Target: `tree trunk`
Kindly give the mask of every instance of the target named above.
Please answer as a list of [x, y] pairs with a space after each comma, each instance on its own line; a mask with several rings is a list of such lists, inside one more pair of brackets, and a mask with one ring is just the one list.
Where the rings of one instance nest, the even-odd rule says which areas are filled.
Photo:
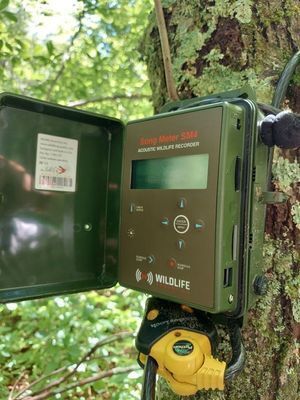
[[[259, 101], [270, 103], [276, 83], [287, 61], [300, 47], [300, 2], [292, 0], [259, 0], [255, 2], [248, 0], [227, 1], [189, 0], [163, 0], [163, 4], [171, 50], [173, 72], [178, 94], [181, 99], [211, 94], [241, 87], [249, 83], [256, 91]], [[188, 399], [269, 400], [300, 400], [300, 373], [299, 350], [300, 328], [300, 309], [299, 288], [300, 284], [299, 241], [299, 187], [296, 182], [299, 178], [299, 167], [295, 161], [299, 155], [299, 150], [281, 152], [277, 148], [274, 166], [274, 186], [288, 193], [290, 197], [286, 205], [269, 206], [267, 214], [267, 232], [263, 264], [270, 283], [267, 295], [260, 299], [248, 315], [248, 325], [242, 330], [247, 353], [247, 361], [243, 373], [227, 385], [224, 392], [200, 392]], [[165, 82], [163, 64], [159, 36], [154, 14], [152, 14], [143, 44], [142, 52], [147, 62], [155, 110], [159, 109], [168, 99]], [[300, 112], [300, 74], [298, 73], [291, 83], [285, 105], [290, 107], [295, 111]], [[165, 383], [160, 380], [157, 397], [159, 400], [180, 399], [170, 391]], [[219, 349], [219, 357], [228, 359], [230, 355], [224, 346], [224, 337]]]

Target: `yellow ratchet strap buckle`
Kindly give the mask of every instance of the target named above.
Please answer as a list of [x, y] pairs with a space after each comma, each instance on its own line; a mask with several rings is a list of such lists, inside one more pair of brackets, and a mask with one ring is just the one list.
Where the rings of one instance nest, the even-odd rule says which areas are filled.
[[202, 312], [186, 306], [154, 298], [149, 298], [146, 306], [145, 315], [136, 339], [136, 346], [139, 352], [138, 361], [144, 370], [143, 400], [154, 399], [155, 393], [155, 377], [156, 373], [165, 378], [174, 392], [179, 395], [184, 396], [192, 395], [201, 390], [224, 390], [224, 382], [231, 379], [244, 367], [244, 350], [241, 338], [240, 327], [235, 323], [227, 323], [232, 350], [232, 357], [227, 367], [225, 361], [220, 361], [214, 357], [217, 341], [217, 331], [212, 319]]
[[[187, 396], [195, 394], [199, 390], [217, 389], [224, 390], [224, 376], [226, 363], [213, 358], [211, 351], [211, 345], [207, 336], [192, 331], [177, 329], [167, 334], [154, 344], [149, 355], [154, 358], [158, 365], [158, 374], [164, 377], [168, 382], [173, 391], [179, 395]], [[147, 356], [140, 354], [140, 361], [144, 364]]]

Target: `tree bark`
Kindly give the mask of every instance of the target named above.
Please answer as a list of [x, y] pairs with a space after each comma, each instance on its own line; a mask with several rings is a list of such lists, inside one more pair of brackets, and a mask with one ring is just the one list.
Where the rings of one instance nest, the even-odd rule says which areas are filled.
[[[235, 1], [201, 0], [163, 0], [163, 5], [171, 51], [173, 70], [178, 96], [182, 99], [235, 89], [249, 83], [256, 91], [259, 101], [270, 103], [276, 84], [287, 61], [300, 47], [300, 2], [292, 0], [239, 0]], [[242, 330], [247, 353], [247, 361], [243, 373], [227, 385], [224, 392], [200, 392], [188, 399], [265, 400], [299, 400], [300, 392], [300, 373], [299, 350], [300, 328], [300, 301], [299, 222], [296, 217], [299, 204], [299, 177], [290, 171], [297, 171], [295, 160], [299, 162], [299, 149], [283, 152], [277, 149], [275, 164], [277, 170], [273, 186], [289, 194], [289, 201], [284, 205], [269, 206], [267, 214], [266, 241], [262, 263], [270, 282], [267, 295], [261, 298], [249, 312], [247, 326]], [[141, 51], [147, 62], [150, 82], [152, 87], [154, 107], [157, 112], [168, 99], [164, 77], [163, 62], [158, 34], [154, 14], [152, 14]], [[289, 106], [296, 112], [300, 112], [300, 75], [298, 70], [291, 83], [284, 106]], [[164, 400], [180, 399], [170, 391], [165, 383], [160, 380], [157, 399]], [[219, 358], [230, 358], [228, 340], [221, 331], [222, 338], [219, 348]]]

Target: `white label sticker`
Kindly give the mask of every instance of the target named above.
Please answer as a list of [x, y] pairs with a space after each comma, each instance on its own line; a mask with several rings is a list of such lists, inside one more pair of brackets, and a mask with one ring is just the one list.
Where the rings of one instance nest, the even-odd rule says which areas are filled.
[[40, 133], [38, 134], [36, 164], [35, 179], [35, 188], [37, 189], [59, 191], [75, 192], [76, 188], [76, 175], [77, 163], [78, 141], [73, 139], [55, 136]]

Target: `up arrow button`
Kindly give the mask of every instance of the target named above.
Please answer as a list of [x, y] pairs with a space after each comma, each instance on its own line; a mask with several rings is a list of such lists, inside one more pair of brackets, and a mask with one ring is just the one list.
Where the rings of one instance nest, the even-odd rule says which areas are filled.
[[179, 208], [181, 209], [185, 208], [186, 204], [186, 200], [185, 198], [181, 198], [177, 201], [179, 202], [177, 203]]

